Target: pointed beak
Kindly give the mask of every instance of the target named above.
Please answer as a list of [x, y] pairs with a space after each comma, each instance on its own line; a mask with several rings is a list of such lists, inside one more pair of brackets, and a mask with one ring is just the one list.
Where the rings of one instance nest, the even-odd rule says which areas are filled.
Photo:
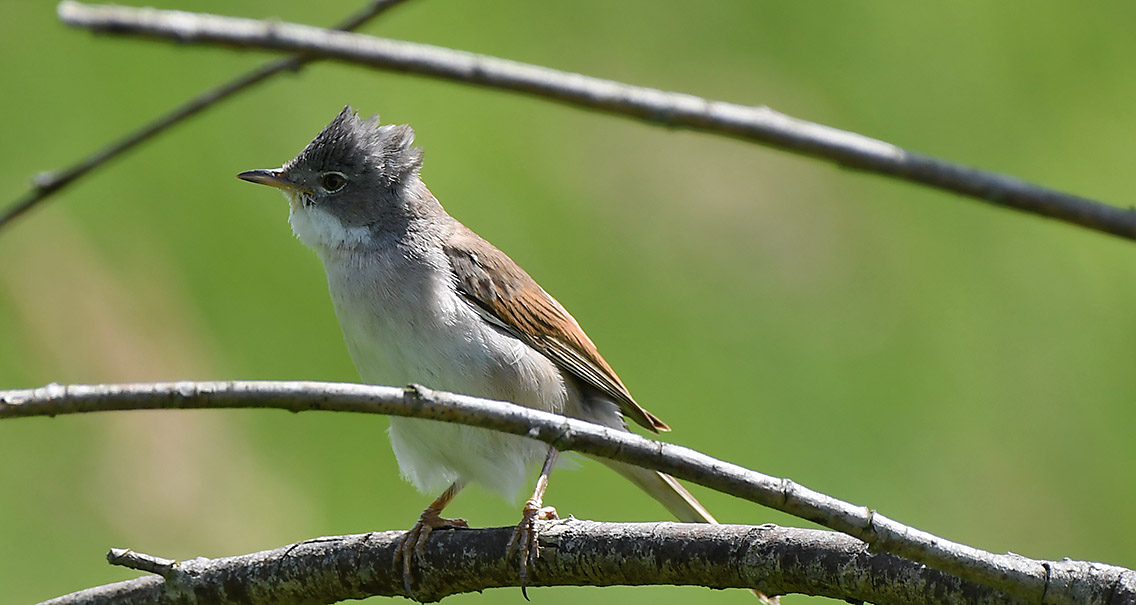
[[309, 191], [307, 188], [287, 178], [281, 169], [259, 169], [242, 172], [235, 176], [240, 179], [251, 182], [270, 186], [287, 191]]

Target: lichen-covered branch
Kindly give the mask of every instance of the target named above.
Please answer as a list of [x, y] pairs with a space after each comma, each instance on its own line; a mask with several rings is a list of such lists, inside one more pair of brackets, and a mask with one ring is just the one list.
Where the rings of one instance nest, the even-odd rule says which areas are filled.
[[[862, 542], [834, 532], [763, 526], [713, 526], [675, 523], [635, 524], [602, 523], [572, 520], [541, 523], [541, 553], [528, 584], [534, 586], [684, 585], [717, 588], [752, 588], [771, 594], [799, 593], [883, 604], [927, 603], [1016, 604], [1024, 601], [888, 554], [869, 554]], [[176, 563], [127, 551], [113, 551], [112, 558], [130, 557], [131, 565], [161, 574], [84, 590], [49, 601], [42, 605], [92, 605], [112, 599], [116, 605], [257, 603], [261, 604], [326, 603], [376, 596], [405, 596], [400, 567], [390, 564], [401, 532], [378, 532], [369, 534], [320, 538], [268, 551], [221, 559], [195, 559]], [[453, 594], [518, 586], [517, 567], [503, 556], [513, 528], [433, 532], [415, 572], [415, 598], [431, 602]]]
[[62, 22], [104, 33], [139, 35], [185, 43], [208, 43], [233, 47], [281, 50], [517, 92], [669, 126], [688, 128], [766, 144], [813, 157], [830, 160], [844, 167], [876, 173], [965, 195], [994, 205], [1029, 212], [1130, 239], [1136, 239], [1136, 210], [1117, 207], [1035, 185], [1009, 176], [981, 170], [916, 153], [876, 139], [787, 116], [764, 106], [746, 106], [624, 83], [430, 45], [392, 40], [295, 24], [174, 11], [85, 4], [64, 0], [57, 9]]
[[50, 386], [37, 389], [0, 391], [0, 419], [134, 409], [273, 408], [298, 412], [312, 410], [373, 413], [415, 417], [474, 425], [533, 438], [556, 446], [559, 450], [572, 450], [661, 470], [680, 478], [806, 519], [866, 542], [874, 552], [887, 552], [1033, 602], [1082, 604], [1136, 602], [1136, 571], [1108, 565], [1075, 561], [1045, 562], [1010, 554], [1000, 555], [956, 543], [902, 524], [866, 508], [849, 504], [784, 479], [768, 476], [677, 445], [650, 440], [634, 434], [520, 406], [415, 387], [402, 388], [342, 383], [236, 381]]

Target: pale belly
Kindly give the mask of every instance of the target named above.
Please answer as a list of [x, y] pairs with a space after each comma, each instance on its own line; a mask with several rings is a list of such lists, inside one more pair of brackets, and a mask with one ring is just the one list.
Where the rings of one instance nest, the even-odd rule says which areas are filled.
[[[551, 361], [519, 341], [489, 326], [462, 300], [441, 285], [419, 291], [417, 296], [409, 297], [406, 289], [392, 290], [393, 284], [373, 284], [377, 287], [337, 288], [329, 267], [332, 296], [350, 355], [361, 377], [367, 383], [400, 386], [413, 383], [435, 389], [507, 401], [547, 411], [563, 412], [569, 393], [559, 370]], [[391, 416], [390, 440], [403, 476], [421, 491], [435, 495], [459, 479], [480, 484], [512, 500], [529, 480], [533, 466], [544, 458], [548, 446], [526, 438], [458, 424]], [[346, 298], [336, 291], [369, 292], [365, 296]], [[359, 286], [357, 274], [350, 278]]]

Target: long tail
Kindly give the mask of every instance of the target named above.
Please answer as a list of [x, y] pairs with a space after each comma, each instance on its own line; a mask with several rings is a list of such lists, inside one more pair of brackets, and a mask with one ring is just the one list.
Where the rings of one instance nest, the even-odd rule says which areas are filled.
[[716, 520], [706, 508], [684, 487], [673, 477], [664, 473], [604, 458], [594, 458], [626, 478], [659, 502], [678, 519], [684, 522], [718, 524]]

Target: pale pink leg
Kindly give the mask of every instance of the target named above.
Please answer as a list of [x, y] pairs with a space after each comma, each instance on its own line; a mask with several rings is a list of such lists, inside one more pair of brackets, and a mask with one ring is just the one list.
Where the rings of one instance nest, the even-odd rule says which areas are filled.
[[446, 489], [443, 493], [424, 510], [415, 524], [404, 536], [395, 552], [393, 563], [397, 566], [401, 560], [403, 566], [404, 584], [408, 597], [414, 598], [411, 587], [412, 573], [411, 569], [413, 557], [422, 555], [429, 534], [435, 529], [450, 528], [467, 528], [469, 524], [463, 519], [447, 519], [440, 516], [442, 511], [463, 487], [464, 482], [459, 480]]
[[520, 562], [519, 575], [523, 596], [528, 600], [526, 588], [529, 567], [534, 565], [539, 552], [535, 523], [537, 519], [545, 520], [558, 518], [556, 510], [552, 507], [543, 507], [543, 497], [548, 485], [549, 476], [557, 461], [559, 452], [556, 448], [550, 447], [532, 496], [524, 505], [521, 520], [514, 532], [507, 549], [507, 555], [511, 555], [515, 549], [520, 551]]

